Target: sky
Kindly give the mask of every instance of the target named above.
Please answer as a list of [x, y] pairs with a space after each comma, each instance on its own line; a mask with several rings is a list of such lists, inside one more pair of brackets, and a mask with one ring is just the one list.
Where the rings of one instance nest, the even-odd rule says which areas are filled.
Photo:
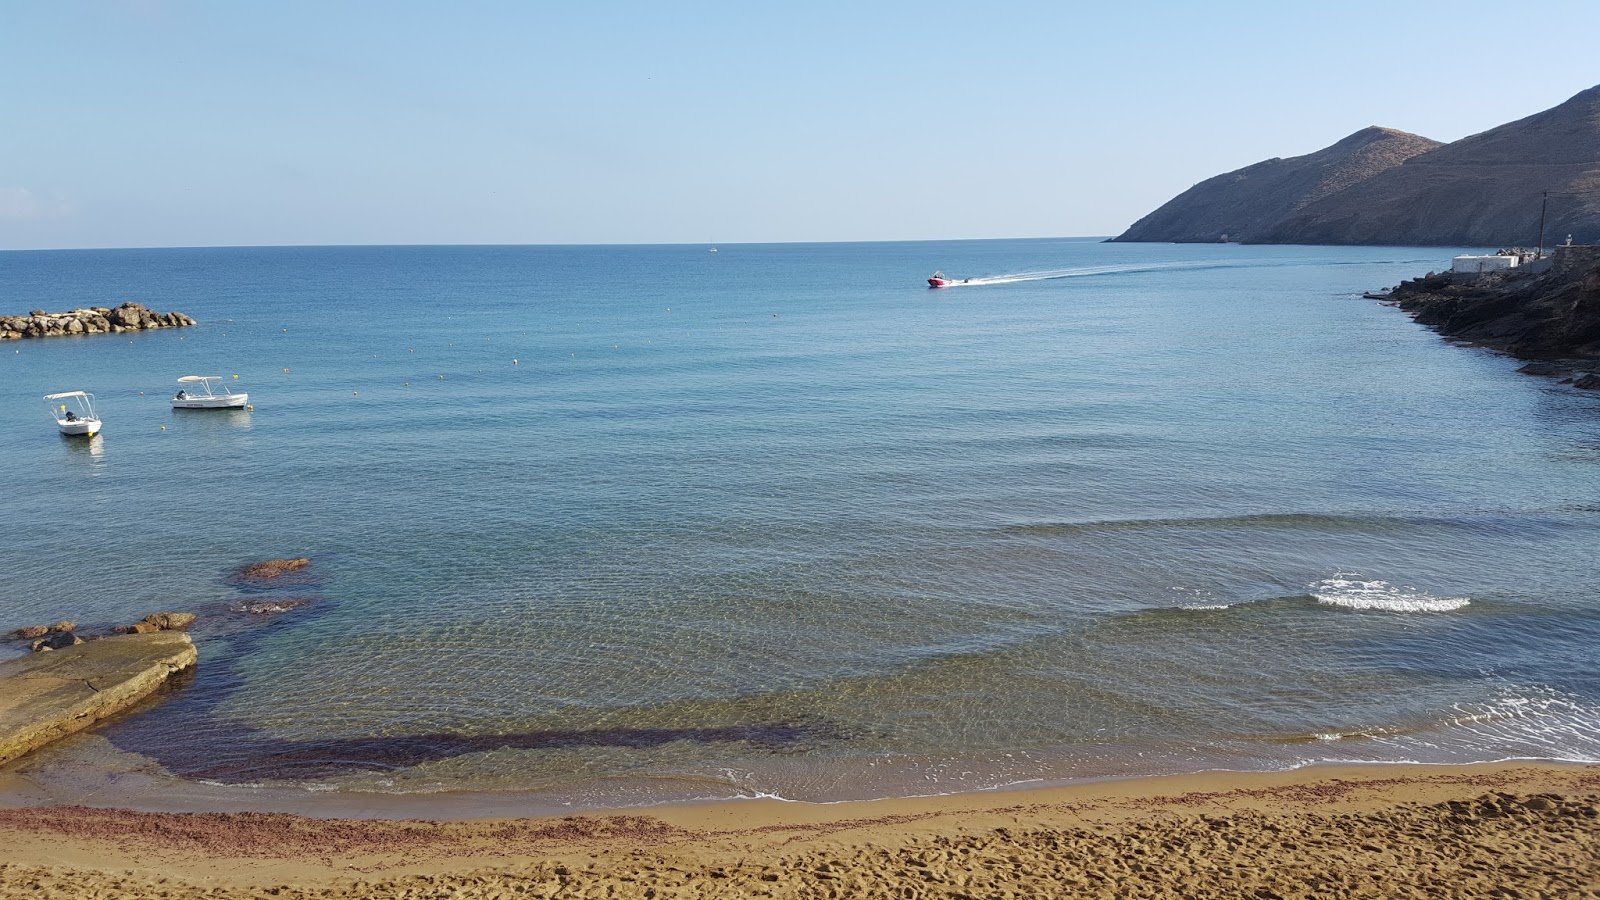
[[1199, 180], [1267, 158], [1310, 153], [1370, 124], [1451, 141], [1553, 106], [1600, 81], [1600, 1], [1556, 0], [1535, 5], [1476, 2], [1130, 3], [992, 2], [533, 2], [365, 0], [0, 0], [0, 249], [258, 245], [667, 243], [918, 240], [1111, 235]]

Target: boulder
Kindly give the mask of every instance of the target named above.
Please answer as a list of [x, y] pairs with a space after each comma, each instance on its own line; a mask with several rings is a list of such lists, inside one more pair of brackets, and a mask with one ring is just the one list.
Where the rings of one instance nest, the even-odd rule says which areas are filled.
[[28, 626], [20, 628], [13, 632], [13, 636], [18, 639], [31, 640], [44, 637], [51, 631], [47, 626]]
[[139, 622], [131, 625], [119, 626], [114, 631], [125, 634], [144, 634], [162, 631], [186, 629], [196, 621], [196, 615], [191, 613], [159, 613], [149, 615]]
[[70, 631], [53, 632], [49, 635], [32, 643], [31, 648], [34, 652], [41, 652], [60, 649], [83, 643], [82, 639]]
[[171, 613], [158, 613], [147, 616], [141, 621], [155, 626], [160, 630], [182, 630], [193, 624], [197, 618], [195, 614], [187, 613], [169, 612]]
[[1587, 373], [1574, 379], [1572, 383], [1577, 388], [1588, 390], [1600, 390], [1600, 374], [1594, 373]]
[[77, 627], [76, 623], [70, 620], [61, 620], [49, 626], [49, 631], [55, 633], [62, 633], [75, 631]]

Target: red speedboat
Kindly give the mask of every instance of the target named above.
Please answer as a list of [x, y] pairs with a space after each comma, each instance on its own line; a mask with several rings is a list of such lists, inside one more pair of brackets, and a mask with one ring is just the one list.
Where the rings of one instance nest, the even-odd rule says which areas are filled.
[[953, 283], [953, 279], [948, 278], [940, 271], [935, 271], [927, 280], [930, 288], [938, 288], [947, 286]]

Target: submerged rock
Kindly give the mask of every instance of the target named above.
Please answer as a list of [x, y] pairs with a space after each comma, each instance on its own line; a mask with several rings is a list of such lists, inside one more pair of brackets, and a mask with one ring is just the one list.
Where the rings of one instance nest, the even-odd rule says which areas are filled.
[[313, 596], [292, 596], [279, 598], [244, 600], [238, 602], [231, 608], [235, 611], [255, 616], [264, 616], [277, 615], [317, 603], [318, 598]]
[[238, 577], [247, 580], [259, 580], [276, 578], [287, 573], [303, 570], [310, 564], [310, 558], [295, 558], [293, 559], [276, 559], [259, 562], [248, 565], [239, 570]]

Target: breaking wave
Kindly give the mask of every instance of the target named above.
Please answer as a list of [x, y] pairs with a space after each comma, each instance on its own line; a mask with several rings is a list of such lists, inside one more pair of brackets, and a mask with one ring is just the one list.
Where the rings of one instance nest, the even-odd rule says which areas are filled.
[[1447, 612], [1467, 606], [1471, 599], [1464, 597], [1441, 597], [1413, 588], [1397, 587], [1381, 580], [1364, 580], [1354, 575], [1342, 573], [1315, 583], [1308, 588], [1308, 593], [1320, 603], [1360, 610], [1378, 610], [1398, 612]]

